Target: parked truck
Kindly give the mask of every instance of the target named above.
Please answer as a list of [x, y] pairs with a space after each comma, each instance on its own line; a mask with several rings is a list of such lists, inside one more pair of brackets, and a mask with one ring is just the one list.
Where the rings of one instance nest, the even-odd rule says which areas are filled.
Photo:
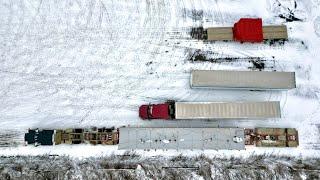
[[91, 128], [86, 128], [84, 129], [80, 128], [74, 129], [70, 128], [66, 129], [29, 129], [27, 133], [25, 133], [24, 139], [26, 144], [34, 144], [35, 146], [44, 145], [48, 145], [71, 144], [90, 144], [97, 145], [95, 144], [111, 145], [118, 144], [119, 138], [119, 130], [113, 127], [109, 128], [99, 128], [93, 127]]
[[224, 89], [239, 89], [262, 90], [287, 90], [292, 89], [296, 87], [295, 74], [294, 72], [277, 72], [273, 71], [269, 72], [265, 71], [237, 71], [215, 70], [193, 70], [191, 73], [191, 81], [190, 83], [192, 88], [201, 88]]
[[288, 38], [287, 27], [284, 25], [272, 25], [262, 26], [262, 18], [242, 18], [236, 23], [235, 23], [233, 27], [214, 27], [205, 29], [201, 28], [193, 28], [191, 34], [193, 38], [211, 41], [231, 41], [233, 40], [241, 42], [261, 42], [264, 40], [287, 40]]
[[169, 101], [162, 104], [152, 104], [144, 105], [140, 106], [139, 111], [139, 116], [143, 119], [202, 119], [250, 119], [273, 118], [281, 118], [280, 103], [277, 101], [255, 102], [181, 102]]

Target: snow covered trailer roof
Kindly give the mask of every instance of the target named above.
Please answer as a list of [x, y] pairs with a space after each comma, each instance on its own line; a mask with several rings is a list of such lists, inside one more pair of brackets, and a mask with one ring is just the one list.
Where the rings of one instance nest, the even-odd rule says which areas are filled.
[[268, 101], [266, 102], [175, 102], [175, 118], [178, 119], [246, 119], [244, 118], [250, 119], [273, 118], [281, 118], [280, 103], [277, 101]]
[[244, 129], [238, 128], [120, 128], [120, 141], [117, 149], [145, 149], [143, 150], [152, 149], [212, 149], [216, 150], [223, 149], [237, 150], [241, 150], [245, 149], [244, 140]]
[[193, 70], [191, 73], [191, 87], [196, 88], [201, 88], [206, 87], [204, 88], [227, 89], [258, 89], [281, 90], [285, 90], [292, 89], [296, 87], [295, 74], [294, 72], [277, 72], [255, 71], [236, 71], [214, 70]]

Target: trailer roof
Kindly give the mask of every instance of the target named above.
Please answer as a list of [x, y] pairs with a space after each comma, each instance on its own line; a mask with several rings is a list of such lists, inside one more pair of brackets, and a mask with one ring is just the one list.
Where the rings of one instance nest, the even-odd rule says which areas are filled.
[[249, 118], [247, 119], [276, 118], [280, 118], [281, 116], [280, 107], [280, 103], [277, 101], [270, 101], [266, 102], [175, 102], [175, 118], [178, 119], [242, 119]]
[[213, 70], [193, 70], [191, 74], [191, 87], [195, 87], [197, 88], [201, 87], [214, 88], [222, 88], [251, 89], [291, 89], [296, 87], [295, 76], [295, 72], [277, 72], [255, 71], [235, 71]]
[[233, 39], [233, 32], [232, 27], [216, 27], [212, 28], [208, 28], [207, 31], [207, 40], [211, 41], [214, 40], [212, 41], [227, 40], [232, 41]]
[[120, 128], [120, 140], [118, 148], [121, 149], [188, 149], [231, 149], [240, 150], [244, 149], [244, 129], [238, 128]]

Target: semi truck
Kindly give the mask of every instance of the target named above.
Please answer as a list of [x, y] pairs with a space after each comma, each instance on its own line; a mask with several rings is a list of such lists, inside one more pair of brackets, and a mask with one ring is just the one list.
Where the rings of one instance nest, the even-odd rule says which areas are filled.
[[239, 89], [262, 90], [287, 90], [292, 89], [296, 87], [295, 74], [294, 72], [277, 72], [273, 71], [269, 72], [265, 71], [237, 71], [215, 70], [192, 70], [191, 75], [190, 84], [192, 88], [201, 88], [224, 89]]
[[145, 119], [166, 119], [164, 120], [174, 119], [179, 120], [186, 119], [251, 119], [274, 118], [281, 118], [280, 103], [277, 101], [251, 102], [177, 102], [170, 100], [165, 103], [161, 104], [153, 104], [141, 105], [139, 109], [139, 114], [140, 118]]
[[224, 149], [229, 150], [242, 150], [253, 147], [296, 147], [299, 145], [298, 132], [295, 128], [268, 128], [260, 127], [251, 129], [249, 128], [153, 128], [131, 127], [120, 128], [121, 135], [120, 136], [118, 149], [125, 149], [129, 150], [136, 149], [141, 149], [145, 150], [154, 149], [203, 149], [201, 150], [207, 149], [220, 150]]
[[233, 40], [241, 42], [261, 42], [264, 40], [287, 40], [288, 38], [287, 27], [284, 25], [270, 25], [262, 26], [262, 18], [242, 18], [236, 23], [235, 23], [233, 27], [211, 27], [206, 29], [200, 28], [194, 28], [191, 34], [193, 38], [211, 41], [231, 41]]
[[43, 145], [48, 145], [71, 144], [90, 144], [97, 145], [95, 144], [111, 145], [118, 144], [119, 136], [119, 130], [113, 127], [109, 128], [99, 128], [94, 127], [90, 128], [81, 129], [83, 128], [74, 129], [70, 128], [66, 129], [30, 129], [25, 134], [24, 138], [26, 145], [31, 144], [36, 146]]

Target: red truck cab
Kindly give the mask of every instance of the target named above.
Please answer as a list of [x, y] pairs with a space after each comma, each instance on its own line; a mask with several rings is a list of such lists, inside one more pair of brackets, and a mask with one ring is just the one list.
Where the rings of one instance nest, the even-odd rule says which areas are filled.
[[256, 18], [242, 18], [236, 23], [235, 23], [233, 28], [234, 40], [242, 42], [262, 42], [263, 40], [263, 34], [262, 19], [260, 18], [254, 19]]
[[142, 119], [171, 119], [170, 110], [170, 104], [166, 103], [162, 104], [157, 104], [141, 105], [139, 109], [139, 117]]

